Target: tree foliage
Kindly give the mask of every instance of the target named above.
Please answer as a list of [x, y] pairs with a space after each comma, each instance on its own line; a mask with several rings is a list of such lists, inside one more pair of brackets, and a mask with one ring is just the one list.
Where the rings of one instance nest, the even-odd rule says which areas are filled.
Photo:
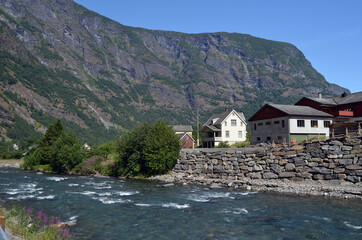
[[83, 161], [85, 157], [85, 153], [82, 144], [74, 133], [66, 133], [60, 120], [58, 120], [52, 125], [50, 125], [44, 136], [40, 140], [37, 148], [34, 149], [29, 155], [25, 157], [24, 166], [26, 168], [32, 168], [38, 165], [45, 165], [49, 164], [52, 168], [52, 170], [58, 173], [67, 173]]
[[172, 169], [176, 162], [179, 155], [180, 147], [179, 139], [175, 134], [171, 127], [169, 127], [165, 121], [158, 121], [154, 124], [144, 123], [130, 131], [119, 140], [117, 152], [119, 156], [112, 170], [113, 175], [120, 176], [151, 176], [159, 174], [163, 174]]

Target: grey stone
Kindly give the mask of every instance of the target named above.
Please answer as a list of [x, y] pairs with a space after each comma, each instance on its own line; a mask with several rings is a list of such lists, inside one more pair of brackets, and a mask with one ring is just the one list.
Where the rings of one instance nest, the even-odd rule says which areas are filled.
[[215, 189], [222, 188], [222, 184], [218, 183], [213, 183], [210, 185], [210, 189]]
[[293, 171], [295, 169], [295, 165], [292, 163], [287, 163], [285, 166], [285, 170], [288, 171]]
[[290, 178], [295, 177], [295, 173], [293, 172], [281, 172], [280, 174], [279, 172], [279, 177], [282, 178]]
[[262, 171], [263, 170], [262, 166], [258, 165], [254, 165], [253, 167], [253, 171]]
[[355, 138], [345, 138], [343, 141], [344, 144], [346, 145], [350, 145], [354, 146], [352, 145], [357, 145], [361, 144], [361, 139]]
[[279, 165], [275, 164], [271, 164], [270, 167], [270, 169], [276, 173], [280, 173], [281, 171], [281, 167]]
[[274, 179], [278, 178], [278, 175], [274, 173], [270, 172], [267, 172], [263, 174], [263, 178], [266, 179]]
[[353, 147], [349, 146], [342, 146], [341, 150], [344, 151], [349, 151], [353, 149]]
[[318, 149], [320, 148], [320, 144], [318, 143], [308, 143], [310, 144], [306, 144], [305, 146], [307, 150], [311, 150]]
[[196, 164], [195, 169], [203, 169], [204, 167], [204, 165], [202, 164]]
[[353, 164], [353, 159], [339, 159], [338, 162], [339, 164], [344, 165], [349, 165]]
[[250, 167], [251, 167], [255, 165], [255, 161], [250, 161], [246, 164]]
[[324, 175], [318, 174], [314, 174], [316, 175], [313, 175], [312, 179], [315, 180], [323, 180], [324, 179]]
[[314, 167], [308, 171], [310, 172], [309, 173], [325, 174], [332, 174], [333, 172], [333, 170], [332, 169], [328, 169], [324, 167]]
[[332, 141], [331, 140], [329, 144], [332, 145], [343, 146], [343, 143], [339, 141], [335, 140]]
[[357, 176], [347, 176], [346, 180], [354, 183], [361, 182], [361, 177]]

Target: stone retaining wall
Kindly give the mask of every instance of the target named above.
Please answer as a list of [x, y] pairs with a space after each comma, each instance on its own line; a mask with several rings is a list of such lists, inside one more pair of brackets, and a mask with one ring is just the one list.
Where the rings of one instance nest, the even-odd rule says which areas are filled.
[[180, 157], [173, 171], [178, 180], [183, 179], [198, 179], [200, 183], [204, 179], [210, 181], [214, 179], [232, 181], [243, 179], [287, 179], [296, 181], [309, 180], [320, 180], [344, 182], [356, 184], [361, 182], [362, 178], [362, 150], [361, 141], [362, 137], [356, 138], [348, 138], [336, 140], [329, 140], [322, 142], [299, 145], [289, 147], [259, 148], [221, 149], [185, 149], [181, 150]]

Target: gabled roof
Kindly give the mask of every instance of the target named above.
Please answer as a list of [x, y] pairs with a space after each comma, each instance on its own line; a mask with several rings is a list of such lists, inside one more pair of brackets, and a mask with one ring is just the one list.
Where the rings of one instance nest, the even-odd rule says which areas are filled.
[[318, 103], [326, 105], [332, 105], [334, 106], [348, 104], [358, 102], [362, 102], [362, 92], [356, 92], [358, 93], [346, 94], [347, 95], [342, 94], [341, 96], [329, 98], [317, 98], [305, 97], [303, 98], [309, 99]]
[[173, 128], [172, 129], [176, 132], [192, 132], [193, 130], [191, 125], [175, 125], [171, 127]]
[[176, 134], [180, 139], [180, 140], [184, 138], [186, 135], [189, 136], [192, 141], [195, 142], [195, 141], [192, 136], [190, 136], [187, 132], [183, 132], [185, 133]]
[[226, 111], [222, 113], [212, 115], [204, 124], [204, 125], [202, 126], [207, 127], [214, 131], [220, 131], [220, 129], [218, 126], [224, 122], [224, 121], [230, 114], [235, 113], [239, 118], [243, 120], [246, 125], [246, 122], [244, 114], [242, 112], [238, 112], [234, 110], [230, 110], [232, 111]]
[[333, 115], [326, 113], [322, 111], [317, 110], [308, 106], [291, 105], [271, 104], [266, 104], [263, 106], [268, 105], [289, 115], [292, 116], [310, 116], [329, 117], [333, 117]]

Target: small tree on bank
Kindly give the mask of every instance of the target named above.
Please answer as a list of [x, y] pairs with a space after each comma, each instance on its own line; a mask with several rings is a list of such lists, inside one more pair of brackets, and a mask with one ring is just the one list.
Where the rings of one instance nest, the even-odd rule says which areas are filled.
[[126, 134], [121, 139], [118, 143], [118, 148], [117, 152], [119, 156], [112, 170], [113, 175], [120, 176], [151, 176], [165, 173], [173, 168], [178, 158], [180, 149], [180, 145], [178, 137], [175, 134], [171, 127], [169, 127], [165, 121], [158, 121], [152, 125], [148, 123], [144, 123]]
[[58, 173], [67, 173], [72, 170], [75, 166], [79, 164], [84, 160], [85, 156], [84, 150], [82, 144], [74, 133], [66, 133], [60, 120], [57, 120], [55, 124], [49, 126], [48, 130], [45, 134], [40, 140], [37, 148], [24, 159], [24, 168], [32, 168], [37, 165], [45, 165], [49, 164], [51, 166], [52, 170]]

